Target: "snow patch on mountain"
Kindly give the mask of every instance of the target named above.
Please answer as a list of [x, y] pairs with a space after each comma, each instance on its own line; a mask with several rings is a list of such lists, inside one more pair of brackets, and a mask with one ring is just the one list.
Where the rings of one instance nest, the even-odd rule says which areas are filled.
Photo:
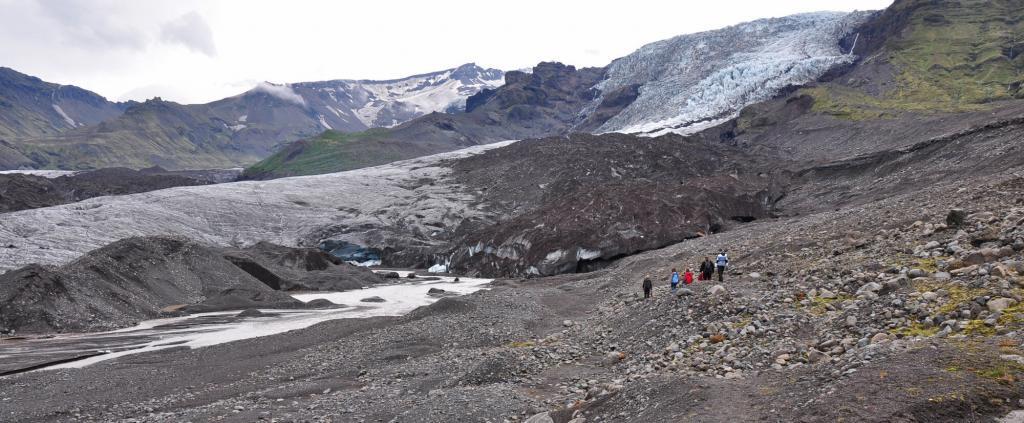
[[[297, 91], [307, 99], [315, 110], [322, 107], [338, 118], [344, 115], [355, 116], [365, 127], [391, 127], [428, 113], [464, 109], [466, 98], [486, 88], [495, 88], [504, 84], [504, 72], [496, 69], [486, 69], [471, 63], [456, 68], [394, 80], [338, 80], [293, 84]], [[335, 118], [327, 114], [330, 119]]]
[[76, 127], [78, 126], [77, 122], [67, 115], [64, 111], [60, 106], [56, 104], [52, 104], [52, 108], [59, 114], [66, 123], [72, 127]]
[[[869, 12], [816, 12], [754, 21], [712, 31], [684, 35], [646, 45], [629, 55], [615, 60], [607, 67], [607, 78], [595, 86], [604, 94], [635, 84], [640, 85], [640, 93], [635, 101], [600, 127], [597, 132], [621, 132], [657, 135], [667, 132], [690, 133], [730, 118], [746, 105], [772, 98], [786, 87], [814, 81], [835, 66], [852, 62], [855, 57], [841, 50], [838, 41], [869, 16]], [[602, 95], [584, 110], [584, 115], [593, 112], [603, 99]]]

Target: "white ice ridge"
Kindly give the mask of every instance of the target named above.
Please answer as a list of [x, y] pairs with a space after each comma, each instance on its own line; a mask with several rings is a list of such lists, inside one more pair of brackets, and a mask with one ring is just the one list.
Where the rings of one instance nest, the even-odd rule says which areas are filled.
[[[839, 41], [868, 16], [868, 12], [819, 12], [753, 21], [717, 30], [680, 36], [646, 45], [629, 55], [615, 60], [609, 65], [607, 78], [596, 86], [604, 95], [638, 83], [640, 94], [634, 102], [599, 128], [598, 132], [617, 132], [658, 134], [670, 131], [687, 133], [732, 116], [746, 105], [772, 98], [788, 86], [804, 84], [815, 80], [834, 67], [855, 60], [847, 51], [841, 51]], [[604, 98], [598, 98], [587, 110], [592, 110]]]
[[201, 186], [179, 187], [130, 195], [92, 198], [78, 203], [7, 213], [0, 220], [0, 244], [16, 248], [0, 248], [0, 272], [32, 263], [59, 264], [75, 259], [86, 252], [116, 240], [134, 236], [179, 235], [216, 245], [247, 245], [264, 240], [288, 246], [316, 246], [324, 229], [339, 225], [362, 229], [348, 231], [336, 238], [363, 244], [368, 231], [378, 234], [391, 228], [429, 233], [431, 227], [455, 225], [459, 219], [484, 213], [471, 207], [471, 197], [444, 180], [451, 170], [441, 165], [442, 160], [471, 155], [513, 143], [507, 141], [369, 168], [330, 174]]

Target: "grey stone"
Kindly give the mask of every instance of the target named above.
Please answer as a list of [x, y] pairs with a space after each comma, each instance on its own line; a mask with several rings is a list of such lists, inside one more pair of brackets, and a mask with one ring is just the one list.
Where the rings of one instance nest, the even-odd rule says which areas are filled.
[[548, 412], [543, 412], [534, 415], [525, 421], [524, 423], [555, 423]]
[[990, 312], [1000, 312], [1014, 305], [1018, 302], [1014, 299], [1001, 297], [989, 300], [986, 304]]

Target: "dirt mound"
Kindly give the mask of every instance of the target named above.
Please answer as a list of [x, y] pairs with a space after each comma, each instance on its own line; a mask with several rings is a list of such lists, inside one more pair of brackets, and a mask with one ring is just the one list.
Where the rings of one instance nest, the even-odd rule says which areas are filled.
[[247, 248], [227, 250], [224, 256], [251, 275], [275, 289], [288, 291], [299, 290], [323, 290], [336, 291], [356, 289], [383, 282], [384, 278], [363, 267], [355, 266], [344, 262], [333, 256], [316, 248], [292, 248], [265, 242], [261, 242]]
[[22, 174], [0, 174], [0, 213], [71, 203], [100, 196], [132, 194], [180, 186], [204, 185], [212, 182], [204, 179], [194, 178], [183, 172], [169, 172], [159, 168], [145, 169], [140, 171], [124, 168], [108, 168], [52, 178]]
[[408, 314], [406, 319], [416, 320], [432, 316], [459, 314], [465, 314], [470, 312], [476, 308], [474, 303], [465, 299], [454, 297], [445, 297], [428, 306], [418, 308]]
[[748, 156], [745, 152], [701, 139], [673, 135], [651, 138], [620, 134], [595, 135], [575, 134], [571, 136], [524, 141], [452, 163], [456, 180], [478, 195], [482, 203], [499, 211], [497, 221], [468, 221], [455, 230], [456, 248], [447, 254], [456, 272], [478, 271], [488, 275], [544, 275], [593, 270], [617, 258], [717, 232], [730, 225], [770, 217], [788, 179], [784, 160]]
[[[59, 267], [28, 266], [0, 275], [0, 331], [39, 332], [88, 331], [127, 327], [141, 320], [160, 316], [162, 307], [187, 303], [185, 310], [193, 312], [260, 307], [267, 308], [302, 307], [302, 303], [277, 289], [333, 289], [380, 280], [368, 270], [342, 265], [319, 271], [304, 271], [309, 263], [275, 259], [318, 256], [314, 252], [262, 244], [250, 250], [230, 251], [253, 254], [240, 260], [252, 266], [240, 265], [239, 259], [229, 259], [224, 249], [206, 246], [186, 239], [169, 237], [145, 237], [125, 239], [95, 250], [73, 262]], [[318, 266], [320, 262], [315, 258], [308, 261]]]

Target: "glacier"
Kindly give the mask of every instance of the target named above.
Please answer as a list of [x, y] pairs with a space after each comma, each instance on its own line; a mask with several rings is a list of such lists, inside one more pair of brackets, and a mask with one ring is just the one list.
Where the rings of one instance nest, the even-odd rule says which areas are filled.
[[[733, 117], [746, 105], [770, 99], [789, 86], [805, 84], [815, 80], [834, 67], [852, 62], [856, 57], [840, 49], [839, 41], [870, 16], [870, 12], [815, 12], [753, 21], [721, 29], [679, 36], [649, 44], [624, 57], [614, 60], [606, 69], [606, 78], [594, 87], [602, 93], [610, 93], [631, 85], [639, 85], [639, 96], [628, 106], [598, 128], [596, 132], [617, 132], [659, 135], [667, 132], [692, 133]], [[601, 95], [585, 108], [583, 114], [592, 113], [604, 99]]]
[[509, 145], [511, 140], [367, 168], [332, 174], [173, 188], [123, 196], [98, 197], [71, 204], [6, 213], [0, 221], [0, 244], [9, 248], [0, 248], [0, 272], [35, 263], [54, 265], [66, 263], [91, 250], [123, 238], [138, 236], [169, 235], [185, 236], [207, 244], [225, 246], [247, 246], [262, 240], [282, 245], [316, 247], [322, 239], [330, 238], [368, 246], [414, 240], [418, 246], [443, 241], [430, 239], [437, 227], [454, 227], [465, 218], [484, 216], [486, 212], [473, 206], [474, 198], [452, 182], [446, 161]]

